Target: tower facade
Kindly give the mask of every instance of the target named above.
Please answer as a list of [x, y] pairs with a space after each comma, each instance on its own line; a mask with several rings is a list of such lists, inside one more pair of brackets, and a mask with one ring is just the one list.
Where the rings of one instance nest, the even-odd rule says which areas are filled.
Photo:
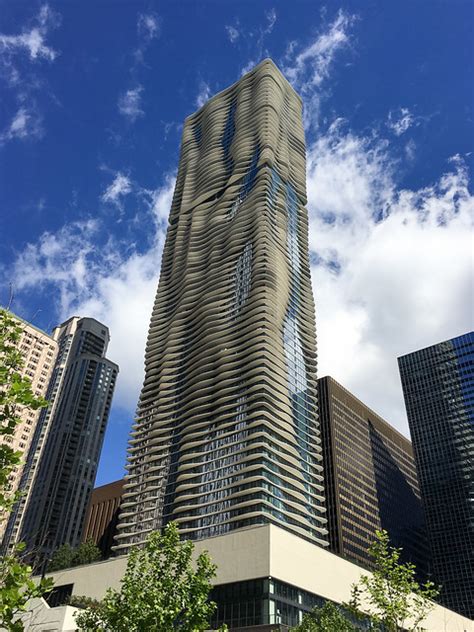
[[[22, 376], [31, 381], [31, 389], [36, 397], [45, 397], [57, 354], [57, 343], [50, 335], [17, 316], [12, 314], [21, 330], [20, 338], [18, 342], [18, 347], [23, 359]], [[40, 415], [40, 410], [25, 409], [19, 410], [20, 423], [16, 426], [14, 435], [10, 437], [0, 436], [0, 442], [7, 442], [14, 451], [20, 451], [23, 455], [27, 455]], [[12, 495], [18, 490], [24, 467], [22, 462], [14, 467], [9, 477], [9, 490]], [[8, 521], [8, 514], [0, 515], [0, 543], [3, 537]]]
[[92, 318], [72, 317], [54, 330], [53, 337], [58, 346], [58, 354], [46, 396], [51, 405], [42, 411], [29, 451], [20, 486], [24, 494], [12, 512], [4, 539], [3, 548], [8, 548], [18, 541], [24, 541], [37, 560], [46, 557], [64, 542], [76, 547], [80, 543], [86, 513], [94, 483], [118, 369], [116, 365], [104, 357], [110, 337], [107, 327]]
[[474, 618], [474, 413], [474, 331], [401, 357], [398, 361], [408, 417], [414, 448], [422, 500], [426, 516], [434, 579], [441, 585], [440, 601], [448, 607], [470, 618]]
[[415, 564], [421, 577], [425, 577], [428, 570], [428, 555], [424, 519], [412, 446], [409, 440], [332, 378], [328, 376], [318, 379], [318, 398], [323, 447], [325, 482], [330, 550], [363, 566], [369, 567], [373, 564], [368, 552], [369, 546], [374, 542], [376, 530], [385, 529], [389, 534], [392, 545], [403, 548], [403, 558]]
[[159, 283], [145, 353], [145, 379], [130, 440], [128, 467], [118, 528], [117, 553], [144, 541], [149, 532], [174, 519], [185, 537], [199, 539], [258, 524], [273, 523], [324, 546], [327, 542], [321, 452], [317, 411], [316, 362], [314, 307], [309, 269], [305, 174], [305, 148], [301, 100], [271, 60], [266, 60], [232, 86], [214, 97], [185, 121], [177, 181], [171, 209]]
[[104, 559], [110, 556], [115, 537], [120, 503], [123, 492], [123, 478], [111, 483], [95, 488], [92, 493], [86, 517], [85, 526], [82, 536], [83, 543], [92, 540], [100, 550]]

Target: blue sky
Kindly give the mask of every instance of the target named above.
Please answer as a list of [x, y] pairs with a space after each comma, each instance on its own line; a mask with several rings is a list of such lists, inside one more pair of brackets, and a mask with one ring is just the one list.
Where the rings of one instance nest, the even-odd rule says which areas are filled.
[[472, 224], [474, 207], [471, 188], [473, 123], [473, 6], [471, 1], [327, 2], [168, 2], [76, 1], [43, 3], [0, 0], [0, 303], [8, 303], [10, 282], [14, 288], [13, 310], [46, 331], [72, 314], [95, 316], [110, 327], [112, 339], [108, 356], [120, 364], [120, 375], [98, 475], [99, 485], [123, 474], [127, 436], [141, 384], [145, 338], [159, 274], [160, 261], [177, 164], [183, 120], [209, 97], [233, 82], [264, 57], [272, 57], [303, 97], [308, 151], [308, 200], [312, 270], [317, 312], [320, 375], [330, 374], [405, 433], [407, 428], [395, 357], [472, 328]]

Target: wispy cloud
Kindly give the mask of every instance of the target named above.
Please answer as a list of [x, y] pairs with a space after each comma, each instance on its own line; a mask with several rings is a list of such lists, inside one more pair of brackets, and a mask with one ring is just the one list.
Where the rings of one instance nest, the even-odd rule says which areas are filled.
[[145, 53], [151, 42], [159, 37], [161, 29], [161, 21], [158, 15], [152, 12], [153, 13], [139, 13], [137, 19], [137, 25], [138, 45], [133, 54], [134, 59], [137, 64], [143, 64]]
[[198, 108], [202, 107], [211, 96], [211, 90], [209, 84], [201, 80], [199, 87], [199, 91], [195, 103]]
[[45, 59], [53, 62], [59, 53], [46, 43], [48, 32], [58, 24], [58, 15], [50, 9], [49, 5], [45, 4], [40, 7], [38, 14], [33, 18], [32, 26], [23, 29], [21, 33], [13, 35], [0, 34], [0, 54], [6, 55], [22, 52], [28, 54], [31, 60]]
[[137, 32], [138, 44], [131, 54], [133, 61], [130, 66], [129, 71], [132, 83], [137, 84], [119, 95], [118, 102], [118, 110], [129, 122], [134, 123], [145, 114], [143, 107], [143, 98], [144, 88], [138, 81], [138, 77], [140, 73], [145, 65], [145, 54], [152, 41], [159, 37], [161, 29], [161, 22], [159, 16], [153, 12], [148, 13], [138, 13], [137, 18]]
[[397, 188], [398, 162], [394, 150], [386, 140], [374, 133], [364, 136], [354, 134], [343, 121], [337, 121], [325, 132], [320, 134], [308, 147], [308, 199], [314, 292], [317, 300], [319, 373], [332, 375], [402, 430], [407, 431], [396, 356], [466, 331], [471, 317], [468, 302], [472, 261], [470, 240], [474, 215], [474, 199], [469, 191], [469, 177], [466, 165], [460, 157], [453, 157], [446, 172], [428, 186], [413, 190]]
[[170, 134], [178, 135], [182, 130], [183, 126], [181, 122], [174, 121], [170, 121], [166, 122], [164, 121], [160, 121], [163, 126], [163, 140], [165, 141], [169, 138]]
[[272, 8], [268, 11], [267, 11], [265, 15], [267, 22], [266, 28], [264, 29], [264, 33], [269, 35], [272, 31], [277, 20], [277, 14], [275, 8]]
[[140, 85], [136, 87], [128, 90], [126, 92], [119, 96], [118, 105], [119, 112], [133, 123], [140, 117], [144, 115], [144, 112], [142, 108], [142, 99], [143, 87]]
[[403, 134], [411, 127], [417, 122], [414, 116], [408, 108], [400, 108], [397, 110], [390, 111], [386, 125], [397, 137], [401, 136]]
[[44, 78], [40, 75], [41, 62], [53, 62], [59, 54], [47, 41], [50, 32], [60, 24], [60, 15], [52, 10], [48, 4], [42, 4], [36, 15], [16, 34], [8, 34], [0, 33], [0, 78], [11, 91], [17, 104], [15, 113], [10, 112], [11, 121], [0, 134], [0, 144], [4, 145], [11, 140], [30, 140], [42, 138], [44, 131], [42, 122], [43, 118], [38, 108], [36, 95], [44, 86]]
[[228, 38], [233, 45], [239, 38], [240, 36], [240, 33], [237, 26], [227, 25], [226, 24], [225, 28]]
[[41, 118], [37, 111], [33, 108], [20, 107], [17, 111], [7, 128], [0, 134], [0, 143], [15, 139], [24, 140], [29, 140], [41, 138], [43, 135], [43, 130]]
[[146, 14], [139, 12], [137, 20], [137, 30], [139, 37], [147, 43], [154, 39], [158, 37], [160, 32], [160, 21], [158, 15], [154, 13], [150, 13]]
[[[110, 234], [110, 226], [100, 217], [67, 224], [57, 231], [43, 233], [35, 243], [30, 243], [18, 254], [12, 268], [0, 270], [3, 279], [12, 279], [18, 293], [40, 291], [52, 298], [56, 304], [58, 321], [75, 314], [92, 316], [108, 325], [111, 332], [109, 356], [123, 368], [116, 388], [115, 403], [134, 413], [143, 377], [143, 357], [150, 316], [157, 286], [163, 245], [176, 178], [171, 174], [165, 176], [162, 184], [154, 190], [132, 187], [136, 203], [141, 209], [141, 224], [146, 221], [151, 238], [147, 247], [139, 250], [135, 243], [143, 241], [140, 236], [131, 234], [125, 243]], [[127, 194], [131, 184], [126, 178], [116, 178], [107, 190], [112, 200], [120, 199], [121, 194]], [[140, 225], [130, 222], [130, 230], [140, 230]]]
[[102, 195], [101, 198], [103, 202], [111, 203], [121, 209], [123, 206], [123, 199], [132, 192], [132, 185], [130, 177], [120, 172], [118, 172], [115, 176], [113, 181], [106, 189]]
[[265, 13], [265, 24], [245, 34], [245, 42], [250, 45], [251, 51], [251, 56], [247, 63], [241, 68], [241, 73], [242, 75], [248, 72], [264, 58], [270, 56], [269, 52], [265, 45], [266, 38], [272, 33], [277, 20], [277, 14], [275, 9], [273, 7]]
[[405, 150], [405, 154], [409, 162], [410, 161], [411, 162], [415, 160], [417, 146], [413, 140], [414, 139], [410, 139], [406, 144], [404, 150]]
[[66, 225], [56, 232], [46, 232], [41, 235], [36, 243], [29, 243], [23, 251], [18, 254], [13, 267], [9, 272], [14, 280], [15, 287], [18, 291], [49, 286], [55, 289], [54, 295], [58, 303], [58, 313], [64, 314], [76, 297], [81, 295], [86, 291], [87, 283], [88, 258], [94, 253], [94, 239], [98, 230], [98, 221], [90, 220], [74, 222]]
[[351, 38], [350, 31], [357, 17], [340, 10], [331, 24], [310, 43], [303, 47], [297, 42], [291, 42], [288, 47], [282, 65], [284, 73], [305, 100], [305, 122], [307, 126], [317, 127], [319, 120], [319, 114], [321, 101], [324, 95], [323, 88], [329, 76], [337, 56], [340, 52], [349, 46]]
[[148, 209], [152, 214], [154, 218], [154, 223], [158, 230], [164, 229], [167, 225], [172, 202], [176, 177], [176, 173], [170, 173], [165, 175], [162, 186], [154, 190], [150, 190], [142, 188], [140, 191], [141, 195], [144, 196], [147, 202]]

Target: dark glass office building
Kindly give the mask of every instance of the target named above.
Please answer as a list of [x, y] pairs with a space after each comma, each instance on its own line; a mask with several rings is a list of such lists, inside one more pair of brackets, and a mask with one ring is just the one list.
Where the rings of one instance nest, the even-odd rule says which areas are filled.
[[398, 361], [409, 423], [413, 442], [423, 504], [425, 511], [435, 580], [442, 585], [440, 601], [448, 607], [468, 617], [474, 617], [474, 333], [471, 332], [401, 357]]
[[417, 567], [420, 577], [424, 577], [428, 571], [427, 549], [424, 520], [412, 447], [409, 440], [332, 378], [328, 376], [318, 379], [318, 394], [321, 431], [322, 435], [329, 538], [332, 551], [354, 562], [370, 568], [372, 562], [368, 553], [368, 548], [375, 538], [375, 530], [386, 529], [394, 546], [402, 547], [405, 560], [413, 562]]

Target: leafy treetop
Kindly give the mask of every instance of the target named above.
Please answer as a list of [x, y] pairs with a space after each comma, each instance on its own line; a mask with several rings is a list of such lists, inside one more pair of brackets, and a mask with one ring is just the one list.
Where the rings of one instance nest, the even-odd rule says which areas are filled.
[[75, 566], [92, 563], [101, 559], [101, 551], [93, 541], [90, 539], [85, 542], [81, 543], [78, 547], [74, 548], [68, 544], [64, 544], [54, 551], [50, 562], [48, 566], [48, 571], [51, 572]]
[[432, 581], [428, 581], [421, 585], [416, 578], [416, 568], [413, 563], [400, 563], [401, 549], [390, 546], [388, 533], [384, 530], [376, 531], [376, 539], [369, 549], [370, 554], [375, 565], [371, 575], [363, 575], [357, 584], [352, 587], [351, 599], [347, 607], [356, 614], [364, 613], [368, 614], [372, 621], [386, 632], [397, 632], [403, 630], [407, 632], [412, 632], [423, 630], [420, 626], [434, 606], [433, 601], [439, 594], [439, 590]]
[[356, 632], [356, 628], [349, 620], [341, 609], [331, 602], [328, 601], [321, 607], [314, 608], [312, 612], [305, 615], [300, 625], [294, 628], [292, 632]]
[[201, 553], [193, 563], [193, 554], [194, 544], [190, 541], [181, 541], [177, 526], [173, 523], [169, 523], [162, 533], [152, 532], [143, 548], [136, 547], [131, 550], [120, 590], [109, 589], [101, 603], [93, 608], [89, 608], [76, 615], [76, 623], [82, 632], [102, 631], [114, 630], [114, 632], [140, 632], [144, 630], [152, 632], [201, 632], [207, 629], [210, 618], [216, 605], [208, 600], [212, 579], [215, 574], [215, 568], [206, 552]]

